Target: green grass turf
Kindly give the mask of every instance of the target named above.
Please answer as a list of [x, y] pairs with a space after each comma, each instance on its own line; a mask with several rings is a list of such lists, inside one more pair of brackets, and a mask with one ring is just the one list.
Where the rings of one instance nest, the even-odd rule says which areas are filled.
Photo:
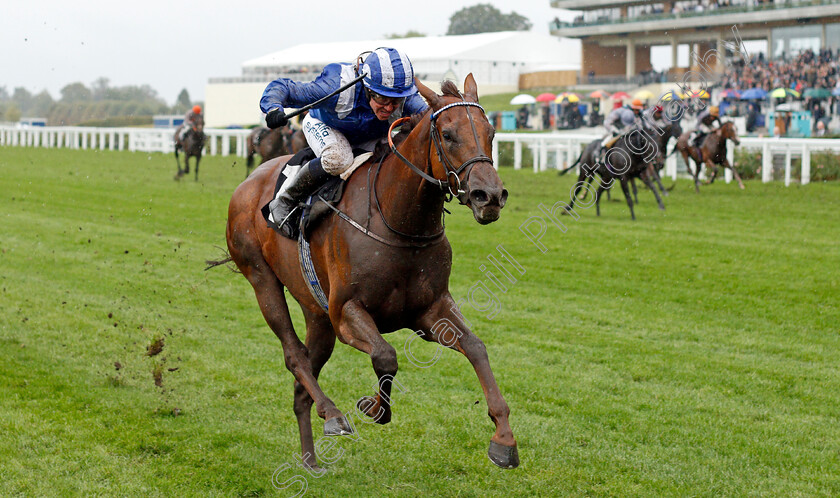
[[[487, 347], [497, 380], [509, 405], [522, 463], [518, 470], [498, 470], [485, 456], [493, 428], [478, 381], [466, 358], [447, 350], [430, 369], [411, 365], [403, 350], [408, 330], [386, 336], [398, 351], [402, 391], [395, 392], [391, 425], [358, 427], [358, 440], [340, 439], [342, 454], [321, 478], [305, 477], [310, 496], [840, 496], [840, 315], [838, 311], [840, 184], [784, 185], [748, 182], [745, 192], [719, 182], [695, 194], [690, 182], [680, 180], [660, 213], [650, 193], [641, 190], [636, 222], [630, 221], [625, 202], [602, 202], [602, 217], [583, 209], [579, 221], [564, 216], [565, 234], [549, 223], [539, 251], [518, 227], [568, 195], [573, 178], [504, 168], [500, 173], [512, 195], [499, 223], [479, 227], [465, 208], [452, 204], [446, 227], [455, 255], [451, 292], [461, 300], [478, 281], [489, 283], [479, 268], [500, 243], [526, 271], [505, 293], [496, 291], [500, 310], [492, 320], [465, 304], [464, 312]], [[245, 172], [242, 158], [205, 157], [198, 183], [189, 178], [175, 183], [173, 157], [158, 154], [34, 149], [0, 147], [0, 495], [116, 495], [139, 496], [253, 495], [292, 496], [293, 488], [275, 490], [271, 475], [284, 464], [295, 465], [299, 445], [292, 405], [292, 377], [284, 368], [280, 345], [262, 319], [248, 282], [223, 268], [204, 271], [204, 260], [221, 256], [228, 199]], [[346, 412], [376, 381], [368, 357], [340, 343], [321, 377], [323, 390]], [[163, 353], [145, 357], [147, 346], [162, 336]], [[434, 346], [421, 343], [417, 355], [432, 358]], [[279, 482], [304, 472], [293, 467], [278, 475]], [[300, 311], [291, 306], [297, 329], [303, 330]], [[160, 371], [162, 388], [155, 385], [153, 371]], [[316, 439], [323, 423], [314, 417]]]

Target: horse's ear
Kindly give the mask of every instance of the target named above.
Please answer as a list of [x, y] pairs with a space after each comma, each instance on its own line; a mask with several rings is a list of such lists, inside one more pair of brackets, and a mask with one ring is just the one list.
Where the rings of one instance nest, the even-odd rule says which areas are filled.
[[472, 73], [469, 73], [466, 78], [464, 84], [464, 94], [467, 100], [478, 103], [477, 85], [474, 78]]
[[418, 89], [418, 91], [425, 100], [426, 100], [430, 107], [435, 108], [439, 108], [439, 96], [432, 90], [427, 87], [421, 83], [419, 79], [415, 77], [415, 84]]

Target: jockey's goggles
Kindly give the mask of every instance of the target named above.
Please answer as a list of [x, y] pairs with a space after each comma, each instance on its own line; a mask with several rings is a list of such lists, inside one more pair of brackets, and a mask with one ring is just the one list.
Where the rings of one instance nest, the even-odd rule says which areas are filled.
[[368, 97], [379, 105], [386, 106], [391, 105], [395, 107], [402, 105], [405, 99], [404, 97], [390, 97], [381, 95], [368, 89], [367, 88]]

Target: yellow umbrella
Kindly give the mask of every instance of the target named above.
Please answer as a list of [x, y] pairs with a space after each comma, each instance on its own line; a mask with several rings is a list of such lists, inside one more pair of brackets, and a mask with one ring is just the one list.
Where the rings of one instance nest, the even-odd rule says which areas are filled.
[[710, 97], [709, 93], [705, 90], [700, 89], [702, 90], [693, 91], [690, 95], [694, 98], [706, 99], [709, 99]]
[[555, 98], [555, 103], [561, 103], [565, 98], [568, 102], [573, 103], [579, 102], [580, 98], [577, 94], [569, 92], [565, 92], [559, 95]]
[[660, 100], [665, 101], [670, 101], [675, 100], [675, 98], [679, 97], [679, 94], [675, 91], [672, 90], [667, 92], [660, 97]]
[[648, 100], [654, 97], [653, 93], [647, 90], [643, 90], [638, 92], [634, 95], [634, 99], [635, 98], [643, 100]]

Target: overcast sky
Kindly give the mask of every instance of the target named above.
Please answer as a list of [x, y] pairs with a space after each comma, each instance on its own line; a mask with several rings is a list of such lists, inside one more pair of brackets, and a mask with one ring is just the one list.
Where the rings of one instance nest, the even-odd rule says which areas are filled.
[[530, 19], [536, 32], [548, 33], [548, 23], [556, 16], [566, 19], [568, 12], [550, 8], [550, 0], [438, 0], [373, 2], [338, 0], [297, 1], [293, 0], [256, 1], [252, 0], [142, 0], [133, 2], [92, 0], [3, 0], [0, 29], [0, 85], [10, 93], [21, 85], [34, 94], [46, 89], [56, 100], [60, 98], [60, 89], [69, 83], [81, 82], [88, 86], [100, 77], [109, 78], [111, 86], [148, 84], [171, 105], [184, 87], [193, 100], [203, 100], [207, 78], [241, 75], [240, 62], [305, 42], [378, 39], [388, 34], [415, 30], [430, 35], [445, 35], [452, 14], [462, 8], [480, 3], [491, 3], [504, 13], [516, 12]]

